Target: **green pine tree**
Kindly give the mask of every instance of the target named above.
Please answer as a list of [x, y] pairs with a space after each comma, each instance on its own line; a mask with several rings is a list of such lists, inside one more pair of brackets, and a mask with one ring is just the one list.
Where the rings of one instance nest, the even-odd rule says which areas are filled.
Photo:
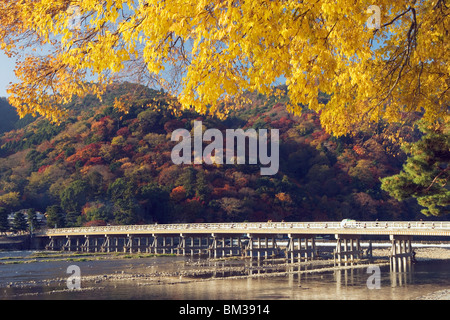
[[39, 229], [39, 222], [37, 219], [37, 217], [35, 209], [31, 208], [27, 210], [27, 215], [28, 225], [30, 229], [32, 232], [38, 229]]
[[426, 133], [419, 141], [408, 146], [405, 151], [410, 154], [410, 156], [399, 174], [382, 179], [382, 189], [386, 191], [398, 200], [404, 200], [410, 197], [416, 198], [419, 204], [425, 208], [421, 212], [426, 215], [442, 216], [450, 213], [450, 187], [449, 183], [450, 173], [450, 134], [448, 129], [434, 131], [428, 130], [422, 130]]
[[7, 218], [8, 216], [6, 209], [2, 207], [0, 207], [0, 234], [1, 234], [9, 230], [10, 228], [9, 223]]
[[49, 228], [60, 228], [65, 227], [65, 221], [64, 216], [61, 212], [61, 208], [57, 205], [55, 205], [47, 207], [47, 224]]
[[25, 215], [21, 212], [20, 211], [15, 213], [12, 225], [14, 231], [17, 232], [26, 231], [28, 228], [28, 224]]

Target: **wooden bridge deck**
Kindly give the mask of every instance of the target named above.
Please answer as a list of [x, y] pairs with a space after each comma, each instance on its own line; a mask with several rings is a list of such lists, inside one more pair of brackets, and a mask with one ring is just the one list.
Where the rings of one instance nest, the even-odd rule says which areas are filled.
[[106, 226], [73, 228], [66, 228], [48, 229], [36, 235], [40, 237], [107, 235], [147, 235], [196, 234], [200, 235], [205, 234], [232, 234], [236, 235], [241, 234], [276, 235], [281, 234], [303, 234], [307, 235], [330, 234], [377, 235], [434, 236], [450, 236], [450, 222], [427, 222], [417, 221], [395, 222], [389, 221], [385, 222], [365, 221], [345, 224], [338, 222], [272, 222], [250, 223], [204, 223], [182, 224], [162, 224], [140, 225]]
[[[211, 257], [238, 255], [252, 258], [256, 257], [283, 256], [291, 262], [314, 259], [319, 255], [315, 243], [317, 235], [335, 235], [336, 247], [333, 253], [336, 263], [358, 260], [364, 255], [360, 243], [362, 236], [388, 236], [391, 244], [390, 262], [394, 269], [408, 264], [413, 260], [412, 240], [414, 236], [450, 237], [450, 222], [381, 222], [377, 221], [363, 222], [350, 221], [350, 222], [275, 222], [253, 223], [210, 223], [133, 225], [48, 229], [36, 235], [37, 239], [48, 241], [45, 247], [51, 250], [84, 251], [89, 252], [110, 252], [115, 251], [132, 252], [173, 253], [185, 255], [207, 255]], [[280, 241], [280, 237], [287, 239], [287, 245], [285, 240]]]

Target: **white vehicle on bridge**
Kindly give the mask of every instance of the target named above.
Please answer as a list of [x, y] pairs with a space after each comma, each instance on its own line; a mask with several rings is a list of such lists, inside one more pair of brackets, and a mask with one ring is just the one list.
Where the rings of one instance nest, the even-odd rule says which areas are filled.
[[348, 219], [343, 219], [340, 224], [342, 228], [355, 228], [359, 225], [358, 224], [356, 220]]

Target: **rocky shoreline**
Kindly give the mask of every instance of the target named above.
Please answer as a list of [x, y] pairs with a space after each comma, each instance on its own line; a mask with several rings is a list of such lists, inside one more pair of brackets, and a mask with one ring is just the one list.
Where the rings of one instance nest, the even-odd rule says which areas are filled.
[[445, 290], [440, 290], [429, 294], [418, 297], [416, 300], [450, 300], [450, 289], [443, 289]]

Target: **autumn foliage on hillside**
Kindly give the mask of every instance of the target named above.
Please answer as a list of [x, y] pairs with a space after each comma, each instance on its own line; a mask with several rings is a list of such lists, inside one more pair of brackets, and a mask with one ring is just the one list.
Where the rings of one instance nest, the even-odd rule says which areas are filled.
[[[164, 93], [125, 83], [109, 89], [102, 102], [91, 96], [71, 102], [71, 114], [59, 127], [40, 117], [23, 128], [6, 132], [0, 136], [0, 206], [7, 209], [32, 208], [61, 215], [63, 219], [57, 219], [59, 226], [72, 226], [112, 224], [244, 221], [318, 221], [348, 218], [371, 220], [414, 219], [420, 215], [420, 209], [414, 201], [398, 202], [380, 189], [380, 178], [398, 173], [405, 158], [391, 132], [397, 133], [405, 140], [415, 140], [417, 133], [405, 127], [362, 128], [358, 134], [336, 138], [332, 137], [320, 126], [319, 115], [305, 108], [300, 118], [287, 112], [284, 99], [247, 93], [251, 103], [234, 112], [224, 121], [187, 110], [175, 115], [164, 106], [168, 98]], [[261, 176], [259, 165], [173, 165], [170, 155], [175, 143], [170, 140], [172, 131], [179, 128], [192, 129], [194, 120], [200, 119], [207, 128], [227, 129], [276, 128], [280, 130], [280, 170], [275, 176]], [[112, 108], [113, 101], [125, 98], [131, 105], [127, 114]], [[129, 92], [140, 93], [130, 97]]]

